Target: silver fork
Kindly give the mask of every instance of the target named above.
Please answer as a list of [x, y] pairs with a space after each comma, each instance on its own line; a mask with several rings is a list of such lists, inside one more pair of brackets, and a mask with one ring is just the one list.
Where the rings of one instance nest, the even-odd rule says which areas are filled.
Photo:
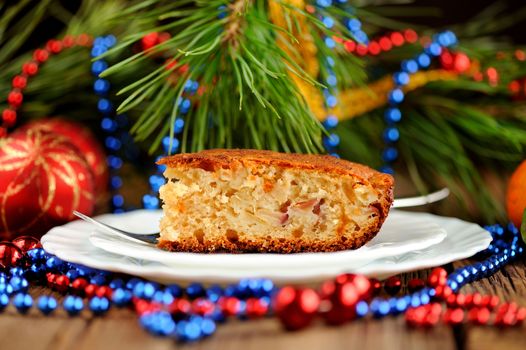
[[[77, 211], [73, 211], [73, 214], [79, 218], [94, 225], [103, 230], [118, 235], [122, 237], [134, 239], [145, 243], [156, 244], [160, 236], [159, 232], [144, 234], [127, 232], [103, 223], [92, 218]], [[444, 189], [422, 196], [394, 199], [393, 208], [411, 207], [420, 206], [436, 202], [446, 198], [450, 192], [448, 188], [442, 188]]]
[[156, 244], [160, 236], [160, 232], [145, 234], [127, 232], [103, 223], [88, 216], [77, 211], [73, 211], [73, 214], [79, 218], [94, 225], [103, 230], [120, 236], [124, 236], [127, 238], [131, 238], [143, 242], [147, 243]]

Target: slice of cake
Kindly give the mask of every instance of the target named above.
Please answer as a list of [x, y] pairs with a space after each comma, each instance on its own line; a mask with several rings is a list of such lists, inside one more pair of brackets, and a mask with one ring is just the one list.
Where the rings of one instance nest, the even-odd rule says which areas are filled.
[[159, 246], [165, 250], [199, 252], [275, 252], [280, 253], [333, 251], [358, 248], [374, 237], [387, 216], [393, 200], [393, 178], [362, 165], [353, 163], [330, 156], [277, 153], [271, 151], [215, 149], [189, 154], [179, 154], [161, 159], [159, 163], [168, 166], [164, 174], [168, 181], [160, 190], [164, 214], [160, 226], [161, 234]]

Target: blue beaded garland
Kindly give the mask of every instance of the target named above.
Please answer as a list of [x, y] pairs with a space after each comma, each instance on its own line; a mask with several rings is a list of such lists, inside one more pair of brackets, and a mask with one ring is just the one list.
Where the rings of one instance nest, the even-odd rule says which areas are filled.
[[49, 315], [57, 308], [58, 304], [55, 298], [54, 298], [50, 296], [40, 296], [37, 302], [37, 306], [40, 311], [45, 315]]
[[17, 294], [16, 294], [13, 300], [14, 305], [18, 311], [19, 312], [23, 314], [27, 313], [29, 310], [33, 305], [33, 300], [31, 296], [25, 293], [19, 293]]

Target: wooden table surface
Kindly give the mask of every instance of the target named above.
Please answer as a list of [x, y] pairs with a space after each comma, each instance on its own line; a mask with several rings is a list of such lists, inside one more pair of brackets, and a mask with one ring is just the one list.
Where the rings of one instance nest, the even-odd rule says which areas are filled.
[[[298, 349], [302, 350], [315, 349], [424, 349], [428, 350], [469, 349], [483, 350], [488, 349], [524, 349], [526, 345], [526, 325], [510, 329], [502, 329], [467, 325], [454, 328], [442, 325], [428, 330], [411, 329], [406, 326], [402, 316], [380, 320], [359, 320], [340, 327], [328, 327], [320, 322], [304, 331], [294, 332], [283, 331], [278, 322], [272, 318], [256, 321], [232, 321], [220, 326], [215, 335], [203, 341], [193, 344], [180, 344], [172, 340], [153, 337], [141, 329], [134, 313], [130, 310], [113, 308], [105, 317], [93, 317], [86, 311], [79, 317], [69, 318], [62, 310], [50, 317], [42, 316], [35, 308], [26, 316], [18, 315], [11, 305], [0, 317], [0, 349], [60, 350], [65, 349], [92, 350], [115, 349], [167, 349], [174, 348], [209, 349], [244, 349], [248, 350], [269, 349]], [[463, 291], [497, 294], [501, 299], [515, 301], [520, 305], [526, 305], [526, 266], [524, 259], [509, 265], [495, 275], [464, 287]], [[48, 294], [59, 295], [45, 288], [35, 287], [30, 291], [33, 296]], [[420, 271], [403, 275], [404, 280], [416, 277], [426, 278], [428, 271]], [[461, 261], [445, 267], [450, 270], [467, 263], [467, 261]]]

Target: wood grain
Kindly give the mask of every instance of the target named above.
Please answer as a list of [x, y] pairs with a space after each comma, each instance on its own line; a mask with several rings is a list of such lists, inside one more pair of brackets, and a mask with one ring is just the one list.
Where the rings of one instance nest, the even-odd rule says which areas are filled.
[[[104, 318], [93, 317], [87, 310], [79, 317], [69, 318], [62, 309], [50, 317], [43, 316], [35, 308], [25, 316], [20, 315], [10, 306], [0, 317], [0, 349], [64, 350], [69, 349], [91, 350], [120, 349], [133, 350], [138, 349], [159, 350], [179, 348], [215, 350], [232, 349], [256, 350], [265, 349], [279, 350], [292, 349], [308, 350], [313, 349], [405, 349], [424, 349], [428, 350], [471, 349], [481, 350], [490, 349], [523, 349], [526, 344], [526, 327], [503, 329], [467, 325], [453, 328], [443, 325], [427, 330], [411, 329], [406, 326], [402, 316], [383, 320], [368, 319], [356, 321], [341, 327], [327, 327], [321, 321], [306, 330], [298, 332], [284, 332], [276, 320], [271, 318], [257, 321], [232, 321], [220, 326], [216, 334], [210, 338], [194, 344], [180, 344], [172, 340], [153, 337], [141, 329], [134, 313], [126, 309], [112, 309]], [[465, 287], [462, 291], [469, 292], [477, 291], [483, 294], [496, 294], [504, 300], [516, 301], [520, 305], [526, 305], [526, 266], [523, 260], [506, 267], [492, 277], [475, 282]], [[429, 271], [425, 270], [402, 275], [404, 281], [416, 277], [426, 278]], [[52, 294], [60, 299], [59, 295], [44, 288], [38, 287], [31, 290], [33, 296]], [[466, 260], [455, 263], [447, 268], [452, 269], [470, 263]]]

